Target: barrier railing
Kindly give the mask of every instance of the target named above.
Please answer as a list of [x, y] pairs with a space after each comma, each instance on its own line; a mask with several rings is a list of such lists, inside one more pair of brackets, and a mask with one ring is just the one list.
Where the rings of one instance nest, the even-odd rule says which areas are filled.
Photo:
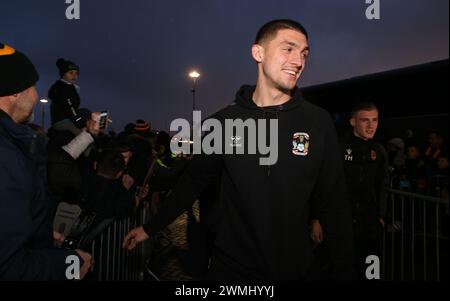
[[448, 227], [449, 205], [448, 199], [443, 199], [396, 190], [389, 189], [388, 211], [385, 230], [383, 234], [382, 271], [384, 280], [435, 280], [448, 279]]
[[138, 245], [134, 250], [128, 251], [122, 248], [123, 239], [130, 230], [149, 221], [151, 216], [150, 205], [146, 202], [134, 214], [119, 220], [112, 220], [106, 224], [103, 231], [97, 235], [92, 242], [91, 249], [92, 254], [95, 261], [92, 271], [93, 280], [104, 281], [143, 281], [146, 273], [156, 280], [160, 279], [148, 269], [146, 260], [150, 259], [151, 253], [151, 242], [147, 241]]
[[[449, 201], [442, 199], [397, 190], [389, 189], [388, 208], [385, 230], [383, 234], [382, 267], [382, 279], [387, 280], [441, 280], [449, 278], [448, 271], [448, 235]], [[150, 204], [145, 203], [135, 214], [122, 219], [109, 222], [101, 233], [92, 242], [91, 249], [95, 262], [92, 272], [93, 280], [104, 281], [142, 281], [147, 275], [158, 281], [160, 279], [147, 267], [152, 251], [152, 244], [150, 240], [140, 244], [132, 252], [122, 249], [123, 238], [132, 229], [150, 220], [151, 216]]]

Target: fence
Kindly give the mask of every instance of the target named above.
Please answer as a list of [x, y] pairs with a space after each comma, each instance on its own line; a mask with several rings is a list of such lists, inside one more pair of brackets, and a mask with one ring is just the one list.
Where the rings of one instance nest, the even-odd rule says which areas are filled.
[[[448, 265], [448, 235], [449, 201], [442, 199], [396, 190], [389, 188], [388, 211], [385, 230], [383, 234], [382, 267], [382, 280], [449, 280]], [[122, 249], [123, 238], [132, 229], [149, 221], [151, 217], [150, 204], [146, 203], [133, 216], [129, 216], [123, 219], [109, 222], [101, 233], [93, 240], [91, 249], [95, 262], [92, 275], [94, 280], [105, 281], [143, 281], [147, 275], [158, 281], [159, 279], [148, 267], [148, 261], [152, 254], [152, 244], [150, 240], [140, 244], [132, 251]]]
[[449, 201], [433, 197], [390, 189], [389, 191], [387, 225], [383, 234], [382, 271], [384, 280], [437, 280], [448, 279], [448, 231]]
[[105, 221], [105, 226], [101, 232], [96, 235], [91, 246], [91, 252], [95, 261], [92, 271], [92, 276], [93, 280], [102, 281], [143, 281], [146, 275], [152, 276], [154, 280], [159, 280], [157, 276], [149, 269], [147, 260], [150, 258], [152, 250], [152, 241], [148, 240], [140, 244], [131, 251], [126, 250], [122, 248], [123, 239], [130, 230], [143, 224], [149, 221], [151, 217], [150, 206], [146, 201], [142, 207], [134, 214], [119, 220], [113, 220]]

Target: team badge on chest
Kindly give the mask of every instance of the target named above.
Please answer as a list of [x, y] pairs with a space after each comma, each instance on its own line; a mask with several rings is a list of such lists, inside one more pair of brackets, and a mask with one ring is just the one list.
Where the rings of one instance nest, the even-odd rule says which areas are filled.
[[372, 149], [371, 151], [370, 149], [370, 156], [372, 161], [375, 161], [377, 157], [377, 155], [376, 151]]
[[309, 151], [310, 139], [308, 134], [304, 132], [293, 133], [292, 145], [293, 143], [292, 153], [295, 155], [304, 156], [308, 155]]

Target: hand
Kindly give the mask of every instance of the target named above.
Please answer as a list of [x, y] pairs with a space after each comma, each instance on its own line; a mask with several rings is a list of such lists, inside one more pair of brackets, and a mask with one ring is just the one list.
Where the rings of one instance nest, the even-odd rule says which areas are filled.
[[59, 232], [55, 231], [53, 231], [53, 237], [54, 241], [59, 242], [64, 242], [65, 238], [63, 234]]
[[149, 239], [149, 237], [144, 230], [142, 226], [141, 226], [131, 230], [126, 236], [124, 239], [122, 247], [128, 250], [131, 250], [135, 248], [137, 244]]
[[124, 174], [122, 177], [122, 183], [124, 187], [128, 190], [132, 187], [135, 181], [134, 178], [127, 174]]
[[379, 218], [379, 221], [382, 227], [384, 228], [385, 224], [385, 223], [383, 218]]
[[92, 257], [90, 254], [79, 249], [78, 249], [76, 250], [75, 250], [78, 254], [83, 260], [84, 261], [82, 266], [80, 269], [80, 279], [83, 279], [87, 273], [90, 269], [93, 262]]
[[310, 236], [315, 245], [320, 244], [322, 243], [323, 239], [323, 230], [319, 220], [315, 219], [314, 218], [311, 222]]

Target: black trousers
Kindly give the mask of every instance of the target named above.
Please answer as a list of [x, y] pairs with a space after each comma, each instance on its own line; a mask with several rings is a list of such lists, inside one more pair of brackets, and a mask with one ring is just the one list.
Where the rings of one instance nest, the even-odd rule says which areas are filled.
[[377, 255], [381, 260], [382, 237], [383, 229], [378, 216], [370, 214], [366, 214], [368, 215], [353, 216], [353, 227], [355, 239], [355, 245], [356, 263], [357, 275], [359, 280], [367, 280], [365, 273], [368, 266], [366, 262], [366, 258], [371, 255]]

